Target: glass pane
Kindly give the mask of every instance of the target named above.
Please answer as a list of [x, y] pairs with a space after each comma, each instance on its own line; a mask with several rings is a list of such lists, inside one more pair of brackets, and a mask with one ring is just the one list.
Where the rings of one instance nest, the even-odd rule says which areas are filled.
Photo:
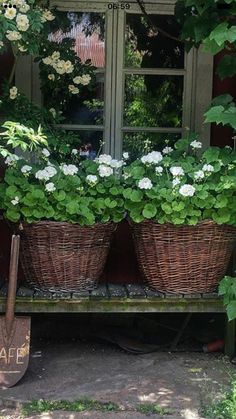
[[181, 127], [182, 123], [183, 88], [183, 76], [170, 76], [148, 75], [127, 75], [125, 81], [125, 95], [124, 118], [124, 126], [151, 127]]
[[67, 123], [70, 123], [84, 125], [103, 125], [104, 109], [104, 74], [98, 74], [97, 77], [97, 84], [92, 90], [88, 89], [83, 89], [80, 95], [76, 95], [71, 101], [66, 113], [64, 115]]
[[166, 145], [173, 146], [176, 141], [181, 137], [181, 134], [176, 133], [159, 133], [139, 132], [134, 133], [125, 133], [123, 139], [123, 151], [129, 153], [131, 160], [133, 160], [138, 157], [149, 152], [154, 150], [157, 151], [161, 151]]
[[184, 68], [184, 44], [172, 38], [178, 38], [180, 34], [179, 26], [176, 20], [173, 16], [163, 15], [149, 15], [150, 21], [148, 22], [146, 18], [143, 16], [135, 14], [127, 14], [126, 27], [125, 67], [152, 68]]
[[[89, 59], [92, 65], [98, 68], [105, 68], [105, 15], [101, 13], [75, 13], [69, 12], [67, 13], [61, 12], [62, 30], [53, 33], [50, 37], [50, 41], [61, 43], [64, 39], [69, 38], [74, 40], [74, 48], [81, 61], [84, 62]], [[69, 28], [67, 19], [67, 26], [63, 27], [63, 23], [66, 22], [65, 17], [69, 18], [70, 26]], [[52, 24], [52, 32], [53, 30], [53, 22]]]

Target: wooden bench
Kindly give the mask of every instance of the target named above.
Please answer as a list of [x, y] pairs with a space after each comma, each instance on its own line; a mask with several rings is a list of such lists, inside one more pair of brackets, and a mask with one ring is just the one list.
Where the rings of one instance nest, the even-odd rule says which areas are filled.
[[[132, 284], [109, 284], [100, 284], [96, 290], [84, 292], [66, 293], [35, 291], [23, 286], [18, 286], [15, 310], [16, 313], [104, 313], [188, 313], [181, 328], [177, 334], [174, 342], [176, 345], [189, 320], [191, 313], [225, 313], [225, 309], [221, 300], [216, 293], [198, 294], [194, 294], [190, 295], [186, 294], [177, 295], [169, 294], [165, 294], [149, 289], [146, 285]], [[235, 346], [235, 321], [228, 322], [226, 318], [225, 337], [225, 353], [230, 357], [234, 356]], [[7, 289], [6, 282], [0, 287], [0, 311], [5, 312], [5, 305]]]

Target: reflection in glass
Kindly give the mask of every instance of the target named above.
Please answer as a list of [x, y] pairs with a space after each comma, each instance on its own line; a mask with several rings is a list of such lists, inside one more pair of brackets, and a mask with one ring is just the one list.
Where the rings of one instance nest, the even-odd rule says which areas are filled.
[[[126, 27], [125, 67], [152, 68], [184, 68], [184, 44], [172, 38], [178, 38], [180, 33], [179, 26], [174, 16], [162, 15], [150, 15], [150, 20], [152, 23], [152, 27], [145, 17], [137, 14], [127, 14]], [[164, 32], [171, 35], [169, 37], [162, 32]]]
[[166, 145], [173, 146], [176, 141], [181, 137], [181, 134], [176, 133], [155, 133], [145, 132], [125, 133], [123, 139], [123, 152], [129, 152], [131, 160], [133, 160], [153, 150], [157, 151], [161, 151]]
[[104, 141], [103, 138], [103, 131], [78, 131], [79, 138], [80, 142], [78, 146], [78, 151], [82, 158], [87, 158], [92, 159], [96, 158], [96, 157], [98, 153], [101, 148]]
[[[65, 15], [69, 18], [70, 28], [63, 28], [63, 24], [65, 13], [61, 12], [62, 29], [54, 33], [50, 36], [50, 41], [61, 43], [64, 39], [69, 38], [74, 40], [74, 47], [77, 54], [83, 63], [87, 60], [91, 60], [92, 65], [98, 68], [105, 68], [105, 15], [100, 13], [75, 13], [70, 12]], [[53, 22], [52, 24], [52, 31], [53, 29]]]
[[141, 75], [127, 75], [125, 82], [125, 96], [124, 119], [124, 126], [149, 127], [181, 127], [182, 121], [183, 89], [183, 76]]

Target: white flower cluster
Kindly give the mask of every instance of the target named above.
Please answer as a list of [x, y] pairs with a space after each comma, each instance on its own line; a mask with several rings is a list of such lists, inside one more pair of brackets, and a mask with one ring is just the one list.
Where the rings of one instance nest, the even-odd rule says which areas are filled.
[[[53, 54], [42, 59], [42, 62], [46, 65], [50, 66], [55, 70], [57, 74], [61, 75], [65, 74], [69, 74], [73, 72], [74, 68], [74, 66], [70, 60], [65, 61], [60, 59], [60, 52], [58, 51], [54, 51]], [[52, 79], [54, 80], [53, 76]]]
[[70, 164], [66, 165], [68, 164], [62, 164], [60, 167], [65, 176], [73, 176], [77, 174], [78, 170], [78, 168], [74, 165]]
[[24, 165], [21, 169], [21, 171], [23, 174], [28, 175], [29, 173], [32, 169], [32, 167], [28, 165]]
[[195, 140], [191, 142], [190, 145], [193, 149], [201, 149], [202, 147], [202, 143], [199, 141]]
[[13, 86], [14, 87], [10, 88], [9, 92], [10, 94], [9, 96], [11, 100], [15, 100], [16, 99], [18, 95], [18, 91], [17, 87]]
[[160, 163], [163, 159], [163, 157], [161, 153], [157, 151], [153, 151], [142, 157], [141, 158], [142, 163], [147, 164], [156, 164]]
[[5, 160], [5, 164], [9, 166], [13, 166], [20, 158], [16, 155], [9, 155], [11, 156], [7, 156], [7, 158]]
[[18, 206], [19, 201], [19, 197], [18, 196], [14, 196], [16, 197], [12, 200], [11, 201], [12, 205], [16, 206], [17, 204]]
[[170, 171], [174, 178], [175, 177], [179, 177], [184, 176], [184, 172], [182, 168], [183, 167], [176, 166], [174, 166], [170, 168]]
[[49, 165], [45, 167], [45, 169], [37, 171], [35, 175], [36, 179], [40, 180], [47, 181], [51, 178], [57, 174], [57, 171], [55, 167], [50, 165]]
[[194, 179], [196, 180], [200, 180], [204, 178], [205, 176], [205, 174], [203, 170], [199, 170], [195, 172], [194, 175]]
[[166, 146], [162, 151], [163, 154], [165, 155], [170, 154], [173, 150], [173, 148], [168, 146]]
[[214, 172], [214, 167], [210, 164], [204, 164], [202, 170], [205, 172]]
[[56, 189], [56, 188], [53, 182], [50, 182], [45, 185], [45, 190], [50, 193], [50, 192], [54, 192]]
[[185, 197], [192, 197], [195, 193], [196, 190], [195, 187], [189, 184], [185, 184], [181, 186], [179, 190], [180, 195], [184, 196]]
[[140, 181], [139, 179], [138, 186], [140, 189], [146, 189], [144, 190], [151, 189], [152, 189], [153, 185], [150, 179], [148, 178], [142, 178]]
[[95, 160], [99, 163], [98, 172], [101, 178], [102, 177], [108, 177], [112, 175], [115, 168], [115, 170], [116, 170], [120, 168], [125, 164], [123, 160], [112, 159], [112, 157], [111, 156], [106, 154], [102, 154]]
[[49, 10], [44, 10], [42, 14], [41, 20], [43, 23], [47, 21], [52, 21], [56, 18], [55, 17], [51, 11]]
[[95, 175], [87, 175], [86, 179], [88, 182], [89, 183], [92, 185], [96, 184], [98, 180], [98, 177]]
[[156, 174], [161, 175], [162, 174], [164, 169], [162, 168], [164, 167], [158, 166], [155, 168]]
[[110, 167], [106, 165], [101, 164], [98, 168], [98, 172], [100, 177], [108, 177], [112, 175], [113, 173], [113, 169]]

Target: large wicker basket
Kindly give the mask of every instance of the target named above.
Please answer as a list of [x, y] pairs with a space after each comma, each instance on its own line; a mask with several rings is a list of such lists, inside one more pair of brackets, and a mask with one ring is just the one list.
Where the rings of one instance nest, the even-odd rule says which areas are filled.
[[220, 279], [225, 275], [232, 252], [236, 235], [236, 228], [225, 225], [218, 225], [212, 221], [203, 221], [194, 226], [175, 226], [170, 224], [162, 225], [148, 220], [139, 224], [131, 222], [135, 247], [139, 266], [145, 280], [150, 287], [163, 292], [178, 293], [191, 293], [210, 292], [215, 290]]
[[33, 224], [24, 224], [21, 233], [21, 256], [20, 258], [26, 282], [33, 288], [54, 291], [70, 291], [72, 292], [92, 289], [96, 286], [105, 264], [110, 245], [112, 233], [117, 226], [112, 222], [104, 224], [98, 223], [94, 225], [84, 227], [70, 223], [41, 221]]

